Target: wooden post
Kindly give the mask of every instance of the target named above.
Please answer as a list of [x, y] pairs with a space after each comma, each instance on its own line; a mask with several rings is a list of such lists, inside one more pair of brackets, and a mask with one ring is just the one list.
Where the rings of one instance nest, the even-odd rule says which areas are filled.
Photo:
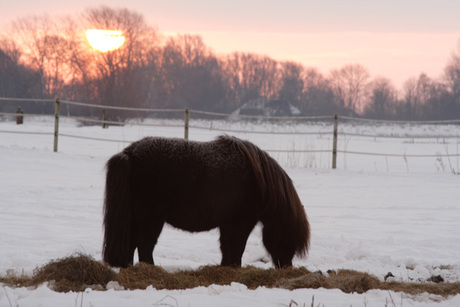
[[55, 120], [54, 139], [54, 152], [56, 152], [58, 151], [58, 147], [59, 123], [60, 105], [60, 103], [59, 99], [56, 99], [55, 106]]
[[187, 140], [189, 139], [189, 110], [187, 107], [185, 110], [185, 117], [184, 134], [184, 139]]
[[338, 129], [338, 116], [336, 113], [334, 116], [333, 141], [333, 150], [332, 155], [333, 153], [332, 160], [332, 169], [336, 169], [337, 165], [337, 147]]
[[16, 114], [17, 114], [16, 119], [17, 126], [18, 125], [23, 124], [23, 112], [21, 107], [18, 107]]
[[106, 121], [108, 120], [107, 114], [105, 108], [103, 111], [103, 123], [102, 127], [103, 129], [107, 129], [109, 125], [108, 124]]

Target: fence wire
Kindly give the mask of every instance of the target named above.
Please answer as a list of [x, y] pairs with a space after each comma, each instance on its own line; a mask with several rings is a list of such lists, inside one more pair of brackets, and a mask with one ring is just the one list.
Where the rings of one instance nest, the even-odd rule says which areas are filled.
[[45, 132], [27, 131], [18, 131], [4, 130], [0, 130], [0, 133], [20, 134], [38, 135], [54, 135], [53, 133], [49, 132]]
[[[17, 98], [12, 98], [0, 97], [0, 101], [11, 101], [59, 103], [90, 108], [95, 108], [113, 110], [147, 112], [166, 113], [182, 113], [187, 112], [194, 114], [221, 117], [230, 121], [237, 119], [254, 119], [262, 121], [279, 120], [291, 120], [318, 121], [331, 120], [331, 127], [333, 116], [259, 116], [239, 114], [229, 114], [196, 110], [140, 108], [121, 107], [93, 104], [63, 100], [49, 99]], [[204, 127], [196, 125], [187, 125], [188, 128], [222, 132], [227, 133], [255, 134], [272, 135], [318, 135], [316, 136], [332, 135], [334, 131], [291, 131], [270, 131], [242, 130], [229, 128], [211, 127]], [[343, 131], [339, 131], [339, 136], [350, 137], [386, 138], [407, 139], [457, 139], [457, 143], [460, 138], [460, 133], [456, 135], [398, 135], [392, 134], [384, 135], [380, 134], [354, 133]], [[163, 123], [159, 124], [125, 122], [74, 116], [63, 116], [61, 118], [71, 119], [82, 122], [86, 122], [105, 125], [122, 126], [167, 127], [184, 127], [184, 125]], [[414, 158], [419, 158], [460, 157], [460, 154], [405, 154], [367, 152], [344, 150], [336, 150], [337, 153], [344, 154], [389, 157]], [[424, 121], [402, 121], [370, 119], [344, 116], [338, 118], [347, 121], [356, 121], [403, 125], [438, 124], [455, 124], [460, 123], [460, 119], [450, 120]], [[59, 132], [59, 136], [63, 137], [83, 139], [95, 141], [99, 141], [125, 143], [131, 143], [133, 141], [102, 138], [83, 136]], [[284, 150], [265, 150], [270, 153], [332, 153], [332, 149], [326, 150]], [[51, 132], [0, 130], [0, 133], [24, 134], [39, 135], [55, 135]], [[16, 116], [31, 117], [35, 116], [51, 118], [54, 115], [38, 114], [29, 114], [0, 112], [0, 116], [18, 117]]]
[[456, 135], [392, 135], [394, 134], [389, 135], [373, 134], [375, 135], [370, 134], [360, 133], [351, 133], [345, 132], [341, 131], [343, 132], [339, 132], [340, 136], [348, 136], [359, 137], [380, 138], [385, 138], [406, 139], [445, 139], [460, 138], [460, 134]]
[[16, 98], [0, 97], [0, 101], [13, 101], [30, 102], [45, 102], [54, 103], [55, 101], [55, 99], [49, 99], [31, 98]]
[[412, 158], [423, 158], [444, 157], [460, 157], [460, 154], [436, 154], [432, 155], [412, 154], [402, 154], [382, 153], [361, 152], [356, 151], [338, 150], [337, 149], [337, 153], [348, 154], [361, 155], [374, 156], [391, 157]]
[[434, 120], [418, 121], [388, 120], [372, 119], [356, 117], [338, 116], [342, 119], [354, 121], [374, 122], [376, 123], [397, 124], [443, 124], [456, 123], [460, 123], [460, 119], [444, 120]]
[[318, 132], [320, 131], [314, 132], [286, 132], [268, 131], [240, 130], [224, 128], [209, 127], [205, 127], [190, 125], [189, 127], [191, 128], [203, 130], [217, 131], [229, 133], [253, 134], [275, 135], [331, 135], [331, 132]]
[[229, 119], [257, 119], [265, 121], [266, 120], [322, 120], [327, 119], [332, 120], [334, 116], [270, 116], [254, 115], [236, 114], [232, 114], [212, 112], [202, 111], [190, 109], [189, 112], [192, 113], [204, 115], [215, 116], [225, 117]]

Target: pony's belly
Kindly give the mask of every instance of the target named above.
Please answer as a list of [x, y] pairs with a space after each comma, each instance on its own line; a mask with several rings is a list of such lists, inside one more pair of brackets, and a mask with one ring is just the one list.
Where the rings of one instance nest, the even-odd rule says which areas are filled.
[[[225, 201], [221, 201], [216, 204], [217, 201], [208, 201], [204, 200], [206, 197], [199, 194], [201, 196], [190, 198], [187, 200], [183, 199], [171, 201], [167, 212], [165, 221], [174, 227], [191, 232], [198, 232], [207, 231], [216, 228], [225, 223], [228, 219], [233, 217], [238, 210], [239, 207], [233, 198], [231, 202]], [[184, 195], [190, 195], [189, 193]]]
[[218, 223], [204, 220], [205, 219], [199, 218], [195, 219], [192, 217], [188, 219], [180, 219], [176, 218], [172, 219], [168, 219], [166, 222], [172, 226], [176, 228], [191, 232], [201, 232], [210, 230], [219, 227]]

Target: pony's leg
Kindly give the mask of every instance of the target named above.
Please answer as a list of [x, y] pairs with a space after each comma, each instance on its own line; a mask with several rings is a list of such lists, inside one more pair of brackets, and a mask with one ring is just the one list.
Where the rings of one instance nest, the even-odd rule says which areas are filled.
[[165, 221], [157, 221], [153, 222], [151, 221], [148, 223], [143, 225], [143, 227], [138, 227], [137, 236], [137, 243], [139, 258], [139, 262], [142, 262], [150, 264], [154, 264], [153, 255], [153, 250], [157, 242], [159, 236], [162, 230]]
[[136, 234], [134, 231], [133, 237], [130, 242], [129, 252], [128, 265], [133, 265], [134, 255], [134, 254], [136, 247]]
[[222, 257], [221, 265], [226, 266], [241, 267], [241, 262], [242, 256], [244, 252], [248, 237], [255, 226], [257, 222], [256, 220], [252, 220], [248, 221], [238, 221], [234, 223], [224, 225], [220, 227], [220, 241], [221, 245]]
[[135, 224], [134, 221], [132, 221], [131, 226], [131, 228], [129, 232], [130, 237], [129, 242], [128, 257], [126, 266], [131, 266], [133, 265], [134, 255], [137, 245], [136, 239], [137, 241], [137, 229]]

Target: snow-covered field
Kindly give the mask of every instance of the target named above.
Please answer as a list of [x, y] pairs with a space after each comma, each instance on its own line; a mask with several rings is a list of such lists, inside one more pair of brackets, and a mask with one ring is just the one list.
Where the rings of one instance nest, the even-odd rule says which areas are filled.
[[[306, 266], [309, 270], [350, 269], [371, 273], [382, 279], [390, 271], [397, 280], [423, 282], [433, 275], [440, 275], [448, 282], [460, 281], [460, 176], [455, 174], [459, 172], [459, 138], [418, 139], [413, 136], [460, 135], [460, 125], [417, 126], [340, 124], [340, 132], [380, 135], [407, 136], [402, 138], [343, 136], [339, 139], [337, 169], [331, 170], [331, 152], [297, 153], [293, 150], [330, 150], [332, 146], [332, 133], [325, 135], [275, 135], [227, 132], [252, 141], [278, 159], [294, 181], [312, 226], [312, 242], [308, 259], [294, 259], [295, 266]], [[53, 153], [53, 135], [8, 133], [2, 131], [53, 133], [54, 124], [50, 118], [26, 118], [24, 125], [16, 125], [11, 121], [0, 122], [0, 274], [21, 273], [31, 274], [34, 268], [79, 250], [101, 260], [102, 228], [102, 206], [104, 183], [104, 165], [109, 157], [127, 146], [129, 142], [148, 135], [172, 137], [183, 137], [183, 127], [126, 126], [103, 129], [98, 126], [82, 126], [72, 120], [61, 121], [60, 134], [127, 141], [107, 142], [60, 136], [59, 153]], [[460, 295], [446, 299], [426, 294], [413, 297], [405, 294], [382, 291], [370, 291], [364, 294], [345, 294], [338, 290], [306, 289], [293, 291], [261, 288], [249, 290], [239, 283], [228, 286], [214, 286], [178, 291], [148, 289], [132, 291], [87, 291], [83, 293], [55, 293], [44, 285], [36, 289], [0, 287], [0, 306], [260, 306], [288, 306], [293, 299], [299, 306], [310, 306], [314, 295], [315, 306], [394, 306], [424, 306], [460, 306]], [[166, 226], [154, 252], [155, 263], [169, 270], [192, 269], [221, 262], [217, 230], [198, 234], [182, 232]], [[199, 121], [191, 124], [190, 140], [207, 141], [222, 133], [214, 128], [257, 131], [333, 132], [330, 124], [281, 125]], [[258, 226], [250, 236], [243, 259], [243, 264], [266, 268], [272, 267], [261, 241], [261, 232]], [[357, 155], [346, 152], [384, 153], [388, 156]], [[414, 157], [410, 155], [434, 155], [434, 157]], [[291, 152], [281, 153], [275, 151], [287, 149]]]

